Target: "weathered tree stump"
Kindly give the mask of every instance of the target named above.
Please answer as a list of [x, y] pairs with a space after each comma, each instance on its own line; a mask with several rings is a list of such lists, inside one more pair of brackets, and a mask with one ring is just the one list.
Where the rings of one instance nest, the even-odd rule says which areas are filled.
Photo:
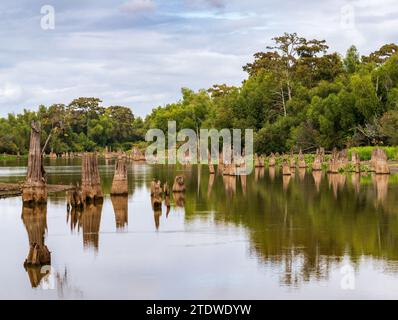
[[300, 147], [298, 158], [298, 164], [299, 168], [303, 169], [307, 168], [307, 164], [306, 164], [304, 156]]
[[82, 197], [84, 202], [103, 202], [103, 194], [101, 188], [101, 184], [98, 166], [98, 161], [96, 153], [84, 153], [82, 160]]
[[67, 210], [69, 213], [70, 209], [82, 209], [84, 206], [84, 202], [81, 189], [80, 188], [78, 183], [77, 186], [72, 190], [66, 192], [67, 202]]
[[47, 223], [46, 219], [47, 209], [45, 204], [39, 204], [41, 205], [29, 206], [23, 206], [22, 215], [22, 219], [28, 234], [29, 242], [29, 252], [24, 264], [25, 267], [32, 266], [36, 266], [51, 265], [51, 254], [46, 245], [45, 244], [45, 233], [47, 229]]
[[257, 168], [261, 168], [265, 167], [265, 160], [263, 156], [258, 156], [256, 153], [255, 158], [255, 167]]
[[290, 167], [288, 163], [285, 159], [282, 164], [282, 174], [285, 176], [291, 175], [291, 165]]
[[153, 210], [158, 210], [162, 205], [162, 191], [161, 182], [154, 179], [153, 180], [151, 183], [150, 192], [151, 190], [151, 202]]
[[293, 151], [291, 151], [290, 160], [289, 159], [290, 167], [290, 168], [295, 169], [296, 167], [296, 161], [294, 156]]
[[155, 179], [152, 180], [150, 188], [151, 196], [160, 195], [161, 195], [162, 192], [161, 183], [160, 181], [156, 181]]
[[275, 156], [272, 152], [271, 155], [269, 159], [269, 167], [275, 167], [276, 163], [276, 161]]
[[40, 143], [40, 126], [38, 123], [32, 122], [31, 127], [30, 145], [29, 149], [28, 168], [27, 177], [22, 189], [22, 195], [23, 203], [39, 204], [47, 202], [47, 194], [45, 172], [43, 165], [42, 153]]
[[128, 178], [126, 162], [123, 156], [119, 155], [115, 165], [115, 172], [112, 185], [111, 191], [111, 195], [127, 195], [128, 193]]
[[352, 171], [356, 173], [360, 173], [361, 171], [361, 162], [359, 156], [356, 152], [352, 152], [352, 158], [351, 163], [353, 167], [353, 169]]
[[388, 159], [386, 151], [380, 148], [378, 148], [373, 151], [372, 155], [372, 159], [371, 161], [374, 168], [375, 173], [378, 174], [390, 174], [390, 170], [388, 164]]
[[339, 171], [341, 167], [341, 163], [339, 159], [339, 154], [337, 150], [335, 148], [332, 153], [332, 156], [329, 162], [328, 169], [328, 173], [330, 173], [334, 174], [339, 173]]
[[182, 176], [177, 176], [175, 179], [172, 190], [174, 194], [175, 193], [182, 193], [186, 191], [185, 182], [184, 177]]
[[215, 170], [214, 165], [212, 161], [211, 154], [209, 150], [208, 153], [208, 162], [209, 170], [209, 174], [213, 175], [215, 174]]
[[312, 170], [315, 171], [322, 171], [322, 161], [323, 163], [322, 155], [319, 150], [320, 149], [317, 149], [316, 154], [314, 161], [312, 165]]
[[232, 163], [233, 164], [228, 164], [224, 165], [223, 175], [226, 176], [236, 176], [237, 174], [236, 165]]

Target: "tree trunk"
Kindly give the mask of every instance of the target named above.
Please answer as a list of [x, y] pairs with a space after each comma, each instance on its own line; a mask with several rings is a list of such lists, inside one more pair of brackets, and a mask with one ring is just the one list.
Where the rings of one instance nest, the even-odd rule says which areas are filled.
[[113, 180], [111, 192], [112, 195], [127, 195], [128, 193], [128, 179], [126, 163], [124, 158], [120, 155], [116, 161], [114, 178]]
[[24, 203], [47, 203], [47, 193], [45, 177], [45, 172], [42, 161], [42, 156], [40, 144], [40, 126], [38, 123], [32, 122], [31, 127], [30, 146], [29, 150], [28, 167], [27, 177], [25, 182], [23, 186], [23, 193], [22, 197]]
[[96, 153], [84, 153], [82, 160], [82, 195], [83, 201], [88, 202], [103, 202], [103, 194], [101, 188], [101, 184], [99, 172], [98, 167], [98, 161]]

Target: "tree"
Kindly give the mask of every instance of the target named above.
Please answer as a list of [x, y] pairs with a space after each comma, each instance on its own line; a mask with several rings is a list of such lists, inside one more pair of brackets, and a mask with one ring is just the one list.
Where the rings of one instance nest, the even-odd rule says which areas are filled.
[[347, 73], [352, 74], [356, 72], [361, 62], [359, 53], [356, 47], [357, 46], [352, 45], [347, 51], [346, 56], [344, 60], [344, 66], [345, 70]]

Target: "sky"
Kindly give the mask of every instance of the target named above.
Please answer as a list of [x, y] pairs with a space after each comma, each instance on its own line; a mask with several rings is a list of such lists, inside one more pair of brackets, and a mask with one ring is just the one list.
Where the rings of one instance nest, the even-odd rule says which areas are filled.
[[[146, 116], [153, 108], [180, 100], [182, 86], [196, 90], [210, 87], [214, 84], [240, 85], [246, 76], [241, 67], [251, 61], [254, 53], [263, 50], [272, 43], [272, 38], [287, 32], [296, 32], [301, 36], [327, 40], [331, 52], [336, 51], [344, 55], [349, 46], [356, 45], [362, 54], [368, 54], [386, 43], [398, 42], [398, 0], [308, 0], [304, 1], [290, 0], [97, 0], [1, 0], [0, 7], [0, 117], [12, 112], [17, 113], [25, 109], [36, 110], [40, 104], [67, 103], [78, 97], [99, 97], [105, 106], [118, 105], [131, 107], [135, 115]], [[41, 11], [46, 4], [54, 8], [54, 28], [48, 28], [48, 11]]]

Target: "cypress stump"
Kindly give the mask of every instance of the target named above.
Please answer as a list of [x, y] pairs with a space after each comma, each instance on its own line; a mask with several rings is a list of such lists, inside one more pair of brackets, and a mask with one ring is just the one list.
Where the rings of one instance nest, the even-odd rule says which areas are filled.
[[120, 155], [119, 156], [116, 162], [115, 168], [115, 172], [112, 185], [111, 194], [112, 195], [127, 195], [128, 193], [128, 179], [126, 162], [124, 157]]
[[84, 153], [82, 160], [82, 185], [81, 189], [83, 201], [90, 203], [91, 202], [103, 202], [103, 194], [101, 188], [101, 184], [99, 172], [98, 167], [98, 161], [96, 153]]
[[322, 167], [323, 157], [320, 150], [318, 149], [317, 149], [314, 161], [312, 165], [312, 170], [315, 171], [322, 171]]
[[39, 123], [33, 122], [32, 121], [31, 128], [30, 145], [29, 149], [28, 168], [27, 177], [22, 189], [22, 195], [23, 203], [38, 204], [42, 204], [47, 202], [47, 194], [45, 174], [42, 161], [42, 155], [40, 143], [40, 133], [41, 131]]
[[390, 174], [390, 170], [388, 164], [388, 159], [386, 151], [380, 148], [378, 148], [374, 150], [372, 154], [372, 158], [371, 162], [373, 167], [376, 174]]

